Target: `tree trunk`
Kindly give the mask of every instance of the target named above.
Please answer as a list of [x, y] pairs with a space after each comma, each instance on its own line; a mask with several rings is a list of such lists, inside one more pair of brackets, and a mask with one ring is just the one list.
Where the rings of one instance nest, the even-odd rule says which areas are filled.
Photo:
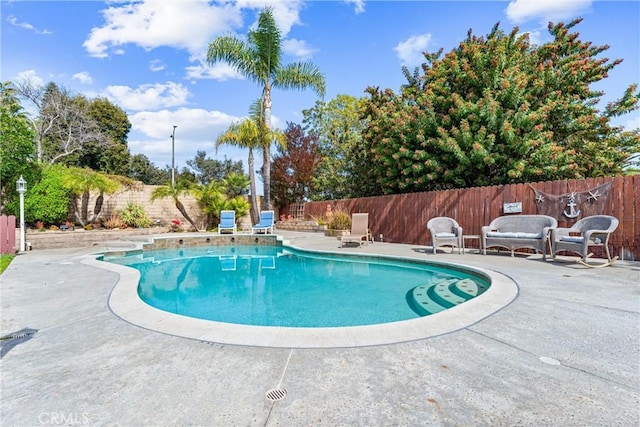
[[176, 207], [183, 216], [192, 225], [196, 231], [200, 231], [195, 223], [190, 217], [186, 211], [186, 210], [183, 204], [177, 199], [175, 201], [175, 205]]
[[252, 224], [257, 224], [259, 216], [258, 211], [258, 197], [256, 187], [255, 170], [254, 157], [253, 153], [252, 148], [249, 148], [248, 165], [250, 181], [251, 205], [251, 210], [250, 214], [252, 222]]
[[88, 217], [88, 207], [90, 195], [90, 193], [88, 190], [83, 192], [81, 199], [81, 206], [80, 215], [82, 219], [83, 223], [87, 223]]
[[[270, 175], [270, 150], [271, 140], [269, 144], [263, 147], [263, 183], [264, 189], [263, 202], [265, 210], [271, 210], [270, 193], [271, 188]], [[264, 118], [267, 129], [271, 130], [271, 107], [272, 103], [270, 89], [270, 82], [267, 82], [264, 92]]]
[[78, 197], [74, 195], [72, 198], [72, 202], [71, 203], [73, 207], [74, 216], [77, 222], [78, 222], [83, 228], [86, 224], [85, 220], [82, 217], [80, 211], [78, 207]]
[[97, 198], [95, 203], [93, 215], [91, 220], [90, 223], [94, 223], [97, 219], [102, 209], [103, 201], [104, 201], [104, 197], [102, 193], [100, 193], [100, 194]]

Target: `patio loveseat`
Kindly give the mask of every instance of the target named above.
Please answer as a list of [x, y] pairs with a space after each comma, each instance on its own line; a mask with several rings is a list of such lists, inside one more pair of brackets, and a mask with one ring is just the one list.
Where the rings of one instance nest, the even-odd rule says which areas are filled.
[[546, 260], [547, 248], [550, 241], [550, 231], [558, 227], [557, 220], [552, 217], [544, 215], [514, 215], [510, 216], [503, 216], [496, 218], [488, 225], [481, 228], [481, 243], [483, 252], [486, 256], [486, 249], [490, 247], [502, 247], [510, 250], [513, 258], [515, 249], [526, 248], [532, 249], [543, 254], [543, 260]]

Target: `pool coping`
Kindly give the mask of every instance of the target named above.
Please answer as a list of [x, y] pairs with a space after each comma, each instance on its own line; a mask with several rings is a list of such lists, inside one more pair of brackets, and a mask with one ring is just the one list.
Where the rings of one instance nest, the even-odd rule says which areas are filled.
[[[137, 292], [140, 275], [137, 269], [98, 260], [103, 252], [84, 256], [81, 263], [118, 273], [119, 279], [108, 296], [108, 308], [119, 318], [129, 323], [151, 331], [207, 342], [234, 345], [285, 348], [347, 348], [383, 345], [420, 340], [454, 332], [471, 326], [494, 314], [509, 304], [517, 297], [519, 290], [516, 282], [502, 273], [458, 263], [427, 260], [419, 258], [368, 253], [367, 257], [415, 262], [477, 272], [489, 278], [492, 284], [483, 294], [452, 308], [421, 318], [374, 325], [343, 327], [316, 328], [278, 327], [241, 325], [193, 318], [163, 311], [149, 305], [140, 299]], [[285, 246], [305, 252], [341, 255], [345, 254], [334, 251], [311, 250], [291, 245], [286, 242]]]

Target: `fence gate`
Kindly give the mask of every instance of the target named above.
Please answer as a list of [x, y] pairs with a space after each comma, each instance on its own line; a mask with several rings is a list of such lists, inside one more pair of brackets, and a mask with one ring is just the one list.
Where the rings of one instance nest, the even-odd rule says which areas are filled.
[[16, 241], [15, 237], [16, 229], [16, 217], [12, 215], [11, 216], [1, 215], [0, 218], [0, 254], [11, 254], [15, 253], [15, 245]]

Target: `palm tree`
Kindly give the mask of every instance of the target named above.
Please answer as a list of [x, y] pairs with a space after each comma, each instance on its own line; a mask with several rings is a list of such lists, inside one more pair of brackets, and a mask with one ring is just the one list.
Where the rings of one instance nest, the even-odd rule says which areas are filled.
[[[94, 223], [101, 211], [104, 199], [104, 193], [112, 194], [119, 190], [123, 184], [127, 184], [126, 180], [121, 180], [114, 176], [105, 174], [86, 168], [70, 167], [67, 172], [63, 177], [63, 184], [70, 192], [72, 196], [72, 203], [74, 210], [74, 215], [76, 219], [83, 227], [88, 224]], [[89, 219], [88, 210], [88, 205], [91, 191], [97, 191], [99, 194], [95, 202], [93, 214]], [[80, 198], [80, 207], [78, 207], [78, 198]]]
[[226, 209], [227, 201], [227, 197], [225, 193], [226, 188], [223, 182], [215, 179], [207, 184], [201, 184], [193, 188], [192, 193], [196, 198], [201, 211], [206, 215], [206, 220], [205, 229], [209, 230], [215, 227], [219, 220], [219, 212], [224, 209]]
[[238, 146], [249, 150], [248, 163], [250, 185], [251, 201], [251, 218], [254, 223], [258, 221], [259, 215], [259, 210], [255, 176], [255, 170], [253, 149], [263, 149], [274, 140], [278, 141], [281, 145], [285, 143], [284, 134], [277, 130], [273, 131], [269, 130], [261, 119], [262, 113], [261, 103], [259, 99], [251, 105], [250, 112], [250, 118], [246, 119], [239, 123], [234, 123], [222, 134], [216, 139], [216, 150], [222, 144]]
[[223, 180], [224, 185], [226, 188], [226, 192], [229, 197], [235, 197], [244, 194], [246, 190], [250, 185], [250, 179], [246, 175], [238, 173], [232, 172], [226, 176]]
[[[272, 8], [265, 8], [259, 15], [257, 28], [248, 32], [247, 43], [231, 35], [219, 37], [209, 44], [207, 60], [211, 65], [219, 61], [224, 61], [228, 63], [238, 72], [250, 80], [262, 86], [263, 90], [262, 96], [263, 118], [267, 129], [271, 128], [271, 88], [304, 90], [311, 87], [319, 96], [323, 97], [325, 90], [325, 81], [324, 76], [316, 66], [309, 62], [298, 62], [285, 65], [281, 64], [282, 52], [282, 37], [273, 17]], [[270, 146], [272, 141], [268, 141], [263, 148], [264, 203], [265, 209], [271, 209], [270, 194]]]
[[259, 148], [258, 127], [254, 120], [246, 119], [241, 122], [232, 124], [226, 131], [217, 138], [216, 143], [216, 150], [221, 144], [232, 145], [249, 149], [248, 164], [250, 184], [251, 210], [251, 215], [253, 223], [257, 221], [257, 212], [258, 206], [256, 188], [253, 148]]
[[183, 204], [178, 198], [182, 196], [191, 194], [192, 190], [191, 185], [188, 181], [183, 180], [179, 180], [174, 187], [170, 183], [155, 188], [152, 192], [150, 200], [153, 202], [157, 200], [171, 197], [174, 201], [176, 207], [185, 219], [192, 225], [195, 230], [199, 230], [195, 223], [188, 214]]

